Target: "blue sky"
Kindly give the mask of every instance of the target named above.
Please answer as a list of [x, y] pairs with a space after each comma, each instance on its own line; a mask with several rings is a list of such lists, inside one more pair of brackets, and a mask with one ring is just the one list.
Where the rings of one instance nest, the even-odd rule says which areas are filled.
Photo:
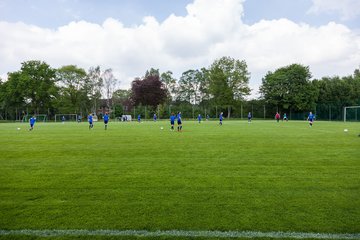
[[[141, 24], [143, 17], [149, 15], [154, 16], [160, 22], [167, 18], [171, 13], [180, 16], [186, 16], [186, 5], [192, 2], [192, 0], [105, 0], [20, 0], [0, 0], [0, 20], [15, 22], [19, 21], [44, 27], [53, 28], [67, 24], [72, 21], [84, 20], [95, 23], [102, 23], [106, 18], [111, 17], [119, 20], [128, 26]], [[270, 20], [273, 19], [286, 18], [296, 22], [302, 22], [318, 26], [333, 21], [339, 22], [346, 25], [351, 28], [360, 28], [360, 16], [351, 19], [343, 20], [338, 12], [333, 11], [320, 14], [307, 13], [312, 5], [312, 0], [247, 0], [244, 4], [245, 13], [243, 21], [248, 24], [252, 24], [257, 22], [262, 19]]]
[[55, 68], [65, 65], [74, 64], [85, 69], [99, 65], [103, 69], [112, 68], [122, 88], [128, 88], [134, 77], [142, 76], [146, 70], [152, 67], [165, 71], [172, 70], [177, 79], [185, 71], [209, 66], [214, 60], [223, 56], [230, 56], [236, 59], [245, 60], [251, 73], [250, 86], [253, 90], [252, 95], [256, 96], [262, 77], [269, 71], [273, 71], [282, 66], [297, 63], [309, 66], [314, 78], [337, 75], [342, 76], [352, 74], [354, 70], [360, 66], [360, 0], [150, 0], [0, 0], [0, 77], [6, 79], [7, 73], [19, 69], [23, 61], [36, 59], [45, 61]]

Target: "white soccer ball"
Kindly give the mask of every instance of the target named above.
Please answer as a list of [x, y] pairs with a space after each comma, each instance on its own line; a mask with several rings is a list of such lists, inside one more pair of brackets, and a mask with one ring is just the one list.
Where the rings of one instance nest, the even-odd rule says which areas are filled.
[[165, 128], [161, 127], [159, 128], [162, 130]]
[[20, 130], [20, 128], [17, 128], [17, 130]]
[[348, 129], [344, 129], [344, 132], [348, 132]]

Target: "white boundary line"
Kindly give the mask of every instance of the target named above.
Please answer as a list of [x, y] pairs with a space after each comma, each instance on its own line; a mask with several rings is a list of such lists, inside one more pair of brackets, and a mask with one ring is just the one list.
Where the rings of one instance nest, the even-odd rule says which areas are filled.
[[22, 235], [42, 237], [76, 236], [131, 236], [154, 237], [196, 237], [226, 238], [276, 238], [280, 239], [284, 238], [299, 239], [351, 239], [360, 240], [360, 233], [316, 233], [294, 232], [270, 232], [248, 231], [205, 231], [171, 230], [160, 230], [156, 231], [138, 230], [84, 230], [86, 229], [78, 230], [74, 229], [64, 230], [39, 230], [23, 229], [21, 230], [0, 230], [0, 236]]

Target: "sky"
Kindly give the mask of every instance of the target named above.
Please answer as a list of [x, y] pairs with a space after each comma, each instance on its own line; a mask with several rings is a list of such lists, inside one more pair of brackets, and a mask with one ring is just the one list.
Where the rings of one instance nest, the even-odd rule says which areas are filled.
[[130, 88], [131, 81], [136, 77], [142, 77], [146, 70], [152, 67], [164, 72], [170, 70], [177, 79], [187, 70], [208, 67], [217, 59], [224, 56], [246, 61], [251, 76], [249, 84], [252, 89], [251, 97], [259, 96], [258, 89], [265, 74], [269, 71], [295, 63], [309, 66], [314, 79], [326, 76], [346, 76], [352, 74], [354, 70], [360, 67], [360, 0], [194, 0], [35, 0], [0, 0], [0, 77], [6, 80], [7, 73], [19, 70], [22, 62], [30, 60], [41, 60], [56, 68], [66, 65], [76, 65], [87, 70], [91, 67], [99, 65], [103, 69], [112, 68], [115, 76], [119, 81], [119, 88]]

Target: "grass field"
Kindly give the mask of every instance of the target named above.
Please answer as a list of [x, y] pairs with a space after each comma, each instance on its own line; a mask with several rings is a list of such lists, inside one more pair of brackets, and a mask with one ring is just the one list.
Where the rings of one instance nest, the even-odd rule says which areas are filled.
[[[327, 233], [336, 234], [341, 233], [360, 234], [360, 123], [316, 122], [311, 129], [306, 122], [295, 122], [253, 121], [252, 125], [244, 121], [225, 121], [221, 127], [214, 121], [200, 123], [185, 120], [182, 133], [170, 132], [168, 121], [137, 123], [110, 123], [107, 132], [103, 128], [103, 122], [95, 123], [94, 129], [89, 130], [87, 123], [37, 123], [33, 132], [28, 131], [28, 124], [14, 123], [0, 123], [0, 230], [32, 229], [37, 230], [47, 229], [128, 230], [154, 230], [237, 231]], [[92, 236], [97, 239], [159, 239], [151, 236], [105, 237]], [[35, 239], [35, 236], [18, 236], [0, 235], [0, 239]], [[187, 239], [186, 237], [164, 236], [160, 239]], [[55, 239], [72, 239], [72, 237], [60, 236]]]

